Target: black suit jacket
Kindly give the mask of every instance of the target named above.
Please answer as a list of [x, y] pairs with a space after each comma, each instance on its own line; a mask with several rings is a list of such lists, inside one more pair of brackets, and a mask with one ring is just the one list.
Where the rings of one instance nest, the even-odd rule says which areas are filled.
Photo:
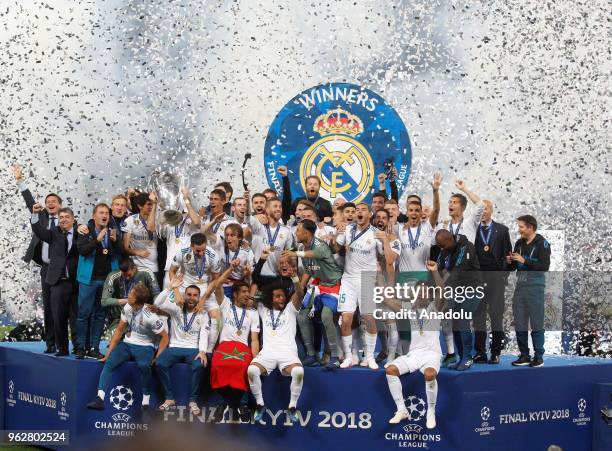
[[[43, 264], [42, 257], [42, 244], [41, 240], [37, 235], [33, 233], [32, 237], [25, 255], [24, 254], [23, 260], [27, 263], [33, 260], [36, 264], [41, 265]], [[31, 214], [33, 206], [36, 203], [29, 189], [21, 192], [27, 207]], [[49, 215], [46, 210], [42, 210], [39, 214], [39, 223], [45, 230], [48, 226], [49, 222]]]
[[505, 258], [512, 249], [512, 244], [510, 239], [509, 230], [505, 225], [492, 221], [491, 225], [492, 229], [489, 244], [491, 248], [489, 253], [495, 261], [494, 265], [489, 264], [490, 261], [485, 254], [484, 249], [484, 243], [480, 234], [479, 228], [476, 233], [475, 245], [481, 266], [481, 270], [490, 271], [504, 271], [509, 270]]
[[49, 243], [49, 259], [50, 261], [47, 272], [45, 282], [51, 285], [56, 285], [61, 278], [66, 276], [65, 271], [67, 266], [69, 279], [74, 283], [76, 282], [78, 260], [77, 241], [78, 236], [76, 221], [73, 227], [72, 244], [70, 251], [67, 251], [68, 242], [66, 236], [58, 226], [48, 230], [44, 227], [39, 220], [36, 224], [31, 224], [34, 234], [41, 240]]

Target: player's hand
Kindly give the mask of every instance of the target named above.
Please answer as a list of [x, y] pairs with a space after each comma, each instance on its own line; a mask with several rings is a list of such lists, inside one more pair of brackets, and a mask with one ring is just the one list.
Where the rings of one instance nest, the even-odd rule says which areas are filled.
[[194, 309], [195, 312], [198, 313], [203, 313], [205, 309], [204, 306], [204, 301], [205, 300], [201, 299], [200, 300]]
[[336, 227], [336, 230], [337, 234], [341, 234], [345, 233], [347, 224], [345, 222], [341, 222], [343, 223], [339, 223]]
[[178, 272], [170, 279], [170, 285], [173, 290], [181, 287], [181, 286], [183, 282], [183, 274]]
[[458, 190], [463, 191], [467, 190], [467, 187], [464, 181], [460, 179], [455, 180], [455, 185]]
[[441, 173], [434, 173], [433, 179], [431, 183], [432, 188], [434, 191], [438, 191], [441, 185], [442, 180], [442, 176]]
[[248, 205], [250, 202], [250, 192], [249, 190], [245, 190], [243, 194], [243, 196], [247, 203]]
[[39, 213], [43, 210], [43, 206], [39, 203], [35, 203], [32, 207], [32, 212], [33, 214], [37, 214]]
[[145, 258], [149, 257], [150, 253], [147, 249], [141, 249], [137, 251], [136, 255], [140, 257]]
[[157, 197], [155, 193], [156, 192], [150, 192], [149, 195], [149, 200], [154, 203], [157, 203]]
[[23, 170], [22, 166], [16, 163], [12, 167], [12, 171], [15, 179], [18, 183], [23, 181], [24, 179], [23, 174]]
[[436, 262], [431, 260], [427, 260], [426, 265], [427, 270], [431, 272], [436, 272], [438, 268], [437, 264]]
[[265, 260], [269, 257], [270, 253], [270, 248], [269, 246], [265, 246], [262, 251], [260, 257], [260, 259]]
[[111, 241], [116, 242], [117, 238], [117, 233], [116, 229], [112, 228], [111, 230], [110, 228], [110, 237]]
[[265, 225], [269, 223], [267, 215], [261, 214], [257, 214], [256, 217], [259, 222], [263, 225]]
[[107, 228], [105, 227], [103, 227], [100, 231], [97, 236], [97, 240], [98, 242], [102, 242], [107, 233]]
[[128, 299], [126, 298], [120, 298], [122, 299], [118, 299], [118, 301], [117, 301], [119, 305], [123, 305], [122, 306], [127, 304], [128, 303]]
[[325, 224], [329, 224], [332, 220], [332, 217], [324, 217], [322, 222], [318, 223], [321, 226], [319, 227], [323, 227]]
[[77, 230], [78, 234], [82, 235], [86, 235], [89, 234], [89, 230], [88, 226], [84, 224], [80, 224], [79, 226], [78, 224]]
[[384, 184], [387, 178], [387, 175], [385, 173], [381, 173], [376, 177], [378, 177], [378, 181], [380, 185]]
[[286, 177], [288, 174], [288, 170], [286, 166], [280, 166], [277, 168], [277, 172], [283, 177]]
[[388, 239], [387, 233], [384, 232], [386, 231], [378, 230], [375, 233], [375, 238], [380, 240], [383, 241], [387, 241]]
[[242, 267], [243, 275], [243, 279], [249, 279], [252, 273], [252, 269], [250, 265], [247, 264]]
[[182, 194], [184, 199], [186, 200], [189, 199], [190, 191], [189, 193], [189, 188], [185, 186], [184, 186], [180, 188], [181, 194]]
[[521, 255], [517, 253], [512, 253], [511, 256], [511, 260], [514, 261], [521, 263], [519, 264], [524, 264], [525, 262], [525, 258]]
[[206, 353], [202, 351], [201, 351], [195, 356], [194, 360], [200, 360], [203, 366], [206, 367], [207, 365], [207, 360]]
[[230, 262], [230, 267], [231, 265], [232, 270], [236, 270], [240, 267], [241, 263], [240, 259], [238, 257]]
[[285, 258], [289, 257], [289, 258], [298, 256], [296, 255], [298, 254], [294, 251], [288, 250], [284, 250], [283, 252], [282, 250], [281, 256]]
[[218, 224], [221, 223], [225, 216], [225, 214], [224, 212], [219, 214], [215, 216], [214, 215], [213, 222], [214, 224]]

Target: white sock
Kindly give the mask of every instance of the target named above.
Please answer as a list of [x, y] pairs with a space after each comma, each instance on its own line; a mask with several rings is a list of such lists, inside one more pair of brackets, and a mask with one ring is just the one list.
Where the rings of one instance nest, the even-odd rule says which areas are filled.
[[388, 348], [388, 357], [387, 361], [391, 361], [395, 359], [396, 352], [399, 340], [399, 334], [397, 329], [397, 325], [394, 321], [392, 324], [387, 324], [388, 334], [387, 338]]
[[220, 331], [219, 324], [219, 320], [210, 318], [210, 325], [209, 340], [208, 345], [207, 352], [210, 353], [213, 351], [218, 339]]
[[344, 353], [344, 358], [347, 359], [351, 358], [352, 352], [352, 345], [353, 337], [354, 336], [351, 335], [347, 336], [342, 336], [342, 345]]
[[436, 404], [438, 389], [437, 381], [435, 379], [431, 381], [426, 381], [425, 386], [426, 384], [426, 395], [428, 406], [428, 411], [434, 412]]
[[290, 386], [290, 399], [289, 408], [296, 407], [298, 399], [300, 395], [302, 390], [303, 384], [304, 371], [302, 367], [294, 367], [291, 371], [291, 376], [292, 380]]
[[373, 334], [366, 332], [365, 335], [365, 352], [366, 358], [373, 358], [377, 339], [377, 334]]
[[264, 405], [264, 402], [262, 392], [261, 373], [260, 368], [254, 365], [249, 366], [247, 371], [250, 389], [252, 394], [254, 397], [257, 405]]
[[404, 401], [401, 382], [399, 377], [390, 375], [386, 375], [387, 380], [390, 392], [396, 404], [398, 411], [403, 411], [407, 410]]
[[103, 400], [105, 399], [105, 392], [102, 390], [98, 390], [98, 397]]
[[147, 395], [143, 394], [142, 403], [143, 406], [148, 406], [149, 404], [150, 399], [150, 395]]
[[446, 343], [447, 350], [447, 354], [454, 354], [455, 352], [453, 335], [452, 330], [450, 331], [444, 331], [444, 336]]

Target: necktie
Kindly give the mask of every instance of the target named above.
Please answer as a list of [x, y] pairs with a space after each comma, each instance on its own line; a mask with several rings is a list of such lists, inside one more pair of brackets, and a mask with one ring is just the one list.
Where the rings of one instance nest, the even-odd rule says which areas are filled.
[[50, 224], [49, 229], [51, 229], [56, 226], [56, 219], [55, 217], [51, 217], [50, 220]]

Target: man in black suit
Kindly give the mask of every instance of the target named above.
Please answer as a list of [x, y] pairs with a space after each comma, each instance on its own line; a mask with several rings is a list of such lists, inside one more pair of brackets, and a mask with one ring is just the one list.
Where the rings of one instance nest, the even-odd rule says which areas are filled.
[[[512, 249], [508, 227], [492, 220], [493, 208], [492, 202], [488, 200], [483, 200], [485, 207], [476, 235], [475, 246], [482, 273], [483, 282], [485, 282], [484, 290], [485, 296], [474, 315], [475, 341], [476, 354], [474, 358], [474, 363], [483, 363], [498, 364], [504, 337], [503, 322], [503, 317], [505, 305], [505, 289], [508, 278], [508, 266], [506, 262], [506, 256]], [[490, 346], [490, 357], [487, 361], [486, 342], [487, 331], [486, 322], [487, 312], [491, 321], [492, 339]]]
[[73, 213], [70, 208], [61, 208], [58, 212], [58, 226], [48, 229], [43, 226], [40, 219], [43, 206], [37, 203], [32, 206], [32, 214], [31, 223], [33, 231], [40, 240], [48, 244], [48, 252], [49, 262], [44, 281], [50, 286], [49, 302], [53, 323], [54, 342], [57, 349], [56, 356], [68, 356], [68, 322], [71, 306], [75, 303], [78, 289], [76, 282], [78, 255], [76, 243], [77, 229]]
[[305, 199], [313, 202], [319, 221], [329, 222], [333, 216], [332, 204], [327, 199], [320, 197], [320, 190], [321, 184], [320, 179], [314, 175], [307, 176], [304, 182], [306, 197], [299, 197], [292, 202], [291, 191], [291, 184], [289, 179], [287, 166], [278, 166], [278, 173], [282, 176], [283, 190], [283, 209], [290, 205], [291, 210], [291, 215], [295, 215], [295, 210], [299, 201]]
[[[34, 233], [23, 260], [27, 263], [33, 261], [42, 268], [40, 272], [41, 278], [42, 297], [44, 312], [44, 339], [46, 343], [46, 348], [45, 353], [52, 353], [56, 352], [56, 345], [54, 341], [54, 329], [50, 306], [50, 286], [45, 282], [49, 261], [49, 244], [42, 241]], [[45, 207], [39, 214], [40, 226], [46, 229], [52, 228], [58, 225], [58, 212], [62, 205], [62, 200], [56, 193], [49, 193], [45, 199]], [[32, 207], [36, 203], [31, 192], [25, 184], [22, 167], [16, 164], [13, 168], [13, 172], [20, 191], [25, 201], [27, 209], [32, 213]], [[72, 308], [70, 318], [71, 333], [73, 343], [76, 339], [76, 302]]]

